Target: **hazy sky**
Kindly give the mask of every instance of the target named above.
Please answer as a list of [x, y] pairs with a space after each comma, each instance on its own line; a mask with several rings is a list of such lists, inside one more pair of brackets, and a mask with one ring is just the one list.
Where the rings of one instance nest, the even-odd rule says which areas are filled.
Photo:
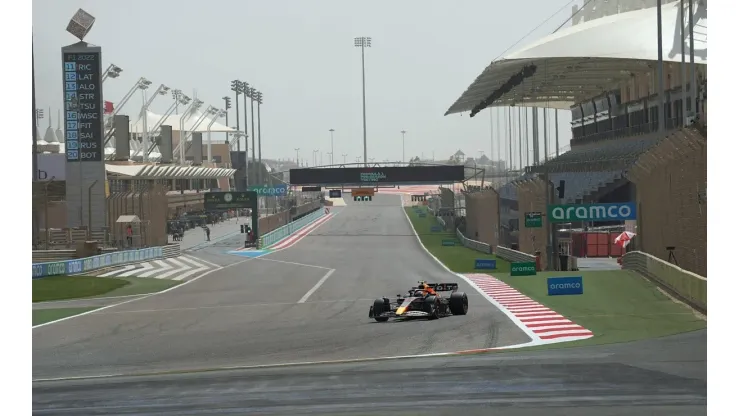
[[[117, 103], [142, 75], [157, 85], [163, 83], [192, 96], [194, 89], [204, 102], [222, 108], [224, 95], [233, 96], [229, 81], [239, 78], [263, 92], [262, 131], [263, 157], [296, 159], [294, 148], [301, 148], [301, 158], [311, 160], [312, 149], [322, 149], [325, 164], [330, 150], [330, 128], [335, 128], [335, 162], [341, 162], [341, 154], [347, 153], [349, 162], [362, 155], [361, 56], [352, 39], [359, 36], [372, 36], [372, 47], [366, 50], [367, 118], [368, 158], [400, 160], [402, 151], [400, 130], [406, 129], [406, 160], [416, 155], [445, 159], [459, 148], [472, 157], [480, 150], [490, 154], [490, 126], [487, 111], [472, 119], [466, 114], [443, 117], [444, 113], [491, 61], [566, 4], [567, 0], [524, 0], [513, 2], [482, 0], [459, 0], [454, 2], [411, 0], [260, 0], [213, 0], [206, 2], [162, 0], [32, 0], [36, 67], [37, 105], [46, 111], [51, 107], [55, 126], [62, 99], [61, 47], [77, 40], [64, 30], [69, 19], [79, 7], [98, 18], [86, 41], [103, 47], [103, 68], [112, 62], [125, 70], [119, 78], [107, 80], [104, 86], [104, 99]], [[520, 43], [512, 51], [555, 30], [571, 14], [569, 5]], [[560, 147], [570, 138], [568, 112], [560, 114]], [[130, 100], [124, 112], [135, 119], [142, 103], [138, 95]], [[171, 103], [171, 97], [156, 99], [151, 109], [162, 114]], [[234, 126], [234, 98], [228, 124]]]

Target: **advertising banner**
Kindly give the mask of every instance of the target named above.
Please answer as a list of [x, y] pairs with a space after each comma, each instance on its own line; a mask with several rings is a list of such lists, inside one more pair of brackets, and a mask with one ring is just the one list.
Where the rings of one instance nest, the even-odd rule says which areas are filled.
[[583, 286], [582, 275], [577, 277], [551, 277], [547, 279], [548, 292], [548, 296], [561, 295], [579, 295], [584, 293]]
[[570, 222], [591, 221], [595, 222], [604, 221], [612, 221], [637, 220], [636, 206], [634, 202], [625, 202], [623, 203], [578, 204], [560, 205], [548, 205], [548, 218], [550, 222], [555, 223]]
[[290, 170], [290, 185], [313, 185], [336, 184], [361, 185], [408, 184], [448, 183], [457, 182], [465, 180], [464, 171], [465, 167], [461, 165], [445, 165], [439, 166], [389, 167], [331, 168], [303, 168]]
[[260, 196], [286, 196], [288, 193], [288, 185], [284, 184], [274, 185], [270, 186], [266, 185], [262, 186], [257, 185], [249, 187], [249, 191], [254, 192]]
[[496, 269], [496, 260], [494, 259], [475, 259], [474, 269], [486, 269], [491, 270]]
[[510, 276], [528, 276], [537, 274], [536, 266], [536, 262], [515, 262], [511, 264], [511, 271]]
[[163, 247], [155, 247], [138, 250], [131, 250], [115, 252], [81, 259], [32, 264], [32, 278], [39, 278], [58, 275], [67, 275], [83, 273], [103, 268], [140, 261], [146, 261], [163, 257]]

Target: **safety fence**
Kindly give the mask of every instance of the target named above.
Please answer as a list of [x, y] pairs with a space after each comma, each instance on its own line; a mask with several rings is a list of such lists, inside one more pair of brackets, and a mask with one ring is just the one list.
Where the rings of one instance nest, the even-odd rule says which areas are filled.
[[647, 253], [636, 251], [625, 253], [622, 260], [623, 268], [635, 271], [646, 277], [695, 309], [705, 314], [707, 313], [707, 278], [681, 268]]
[[114, 266], [123, 265], [162, 258], [175, 257], [180, 254], [180, 249], [179, 244], [165, 246], [148, 248], [143, 249], [119, 251], [79, 259], [49, 262], [39, 263], [32, 264], [32, 279], [62, 275], [70, 275], [79, 274]]
[[326, 215], [323, 209], [318, 209], [313, 212], [306, 215], [298, 219], [261, 236], [259, 246], [263, 248], [271, 246], [284, 238], [294, 233], [303, 227], [325, 215]]
[[463, 246], [483, 253], [489, 254], [493, 254], [492, 248], [489, 244], [467, 238], [459, 229], [456, 229], [457, 238], [459, 239]]

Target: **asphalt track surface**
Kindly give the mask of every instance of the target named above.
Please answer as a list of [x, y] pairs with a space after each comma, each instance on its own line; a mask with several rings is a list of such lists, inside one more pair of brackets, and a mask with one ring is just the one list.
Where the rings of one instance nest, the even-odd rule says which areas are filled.
[[706, 329], [692, 333], [658, 339], [611, 346], [572, 348], [558, 351], [481, 354], [477, 355], [298, 366], [182, 374], [33, 383], [33, 414], [46, 415], [94, 415], [98, 414], [137, 415], [365, 415], [385, 413], [397, 416], [426, 415], [511, 416], [623, 416], [684, 416], [706, 414]]
[[[530, 339], [475, 291], [436, 264], [419, 245], [402, 210], [399, 196], [379, 195], [372, 202], [354, 203], [333, 210], [335, 216], [293, 247], [256, 259], [231, 258], [227, 267], [165, 293], [137, 299], [96, 312], [33, 330], [33, 376], [34, 380], [175, 371], [422, 354], [520, 344]], [[584, 353], [553, 359], [540, 352], [538, 358], [505, 360], [500, 354], [261, 369], [82, 380], [40, 381], [34, 382], [34, 414], [279, 414], [322, 413], [367, 414], [389, 402], [399, 414], [447, 414], [462, 405], [490, 413], [492, 408], [503, 407], [523, 415], [537, 408], [565, 409], [574, 393], [611, 398], [603, 403], [653, 403], [652, 414], [674, 403], [704, 408], [706, 399], [706, 375], [687, 379], [655, 370], [635, 369], [624, 362], [628, 354], [613, 362], [598, 354], [596, 364]], [[394, 296], [419, 280], [458, 282], [471, 299], [469, 315], [429, 321], [375, 323], [367, 318], [368, 306], [377, 295]], [[444, 396], [447, 403], [436, 410], [426, 407], [423, 400]], [[594, 398], [587, 406], [599, 406], [600, 414], [621, 414]], [[222, 248], [214, 247], [210, 255], [216, 257]], [[670, 410], [672, 415], [685, 414], [678, 408]]]

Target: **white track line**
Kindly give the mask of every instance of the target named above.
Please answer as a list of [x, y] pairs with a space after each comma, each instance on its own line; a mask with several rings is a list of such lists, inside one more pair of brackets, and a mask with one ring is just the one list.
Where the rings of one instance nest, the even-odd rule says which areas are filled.
[[178, 258], [183, 261], [190, 264], [191, 265], [196, 267], [197, 268], [202, 268], [206, 266], [198, 261], [185, 256], [179, 256]]
[[111, 271], [100, 275], [100, 277], [107, 277], [114, 276], [120, 273], [135, 269], [137, 267], [134, 265], [129, 265], [125, 266], [121, 269]]
[[201, 263], [204, 263], [211, 266], [216, 267], [221, 267], [220, 265], [204, 260], [200, 258], [189, 255], [181, 255], [181, 257], [183, 257], [194, 260]]
[[142, 262], [144, 263], [139, 263], [142, 267], [127, 271], [116, 276], [119, 277], [125, 277], [137, 275], [138, 276], [140, 271], [142, 271], [146, 272], [153, 269], [153, 266], [149, 263], [151, 262]]
[[321, 269], [328, 270], [332, 270], [331, 268], [327, 267], [319, 266], [308, 264], [293, 262], [274, 259], [268, 258], [257, 257], [254, 259], [265, 261], [294, 265]]
[[172, 279], [173, 280], [177, 281], [181, 281], [188, 277], [189, 276], [199, 272], [208, 270], [210, 268], [206, 267], [202, 267], [200, 268], [192, 269], [177, 276]]
[[303, 296], [297, 303], [305, 303], [308, 298], [317, 290], [318, 290], [321, 285], [335, 272], [335, 269], [331, 269]]
[[171, 258], [167, 260], [173, 263], [178, 267], [180, 267], [158, 275], [157, 274], [156, 278], [163, 279], [167, 278], [172, 275], [179, 272], [184, 272], [191, 268], [187, 265], [183, 263], [182, 263], [175, 258]]
[[144, 296], [132, 299], [106, 306], [79, 314], [40, 324], [32, 327], [34, 329], [44, 327], [56, 323], [87, 315], [114, 307], [144, 299], [163, 294], [192, 283], [214, 272], [242, 264], [253, 259], [249, 258], [241, 261], [217, 268], [218, 269], [212, 269], [194, 278], [176, 286], [157, 292], [144, 295]]
[[[258, 307], [262, 308], [272, 306], [276, 306], [297, 305], [293, 302], [276, 302], [272, 303], [254, 303], [244, 304], [222, 305], [177, 308], [161, 309], [153, 309], [131, 310], [115, 312], [103, 312], [99, 315], [113, 315], [135, 313], [177, 312], [203, 310], [242, 308]], [[341, 300], [330, 300], [308, 301], [301, 304], [302, 305], [307, 305], [333, 303], [343, 303], [366, 302], [376, 300], [374, 299], [343, 299]]]
[[160, 266], [160, 268], [148, 271], [144, 273], [138, 274], [138, 277], [146, 278], [155, 274], [163, 272], [173, 268], [169, 264], [161, 260], [154, 260], [153, 262], [159, 266]]
[[511, 312], [502, 305], [487, 294], [472, 281], [462, 274], [459, 274], [452, 271], [443, 263], [432, 254], [424, 245], [414, 227], [409, 216], [403, 206], [403, 199], [401, 196], [401, 209], [406, 217], [410, 228], [416, 238], [419, 245], [431, 258], [445, 270], [454, 275], [460, 278], [470, 285], [475, 290], [510, 319], [515, 325], [531, 339], [530, 342], [516, 346], [517, 348], [527, 346], [539, 345], [543, 344], [539, 337], [529, 328], [523, 323]]

